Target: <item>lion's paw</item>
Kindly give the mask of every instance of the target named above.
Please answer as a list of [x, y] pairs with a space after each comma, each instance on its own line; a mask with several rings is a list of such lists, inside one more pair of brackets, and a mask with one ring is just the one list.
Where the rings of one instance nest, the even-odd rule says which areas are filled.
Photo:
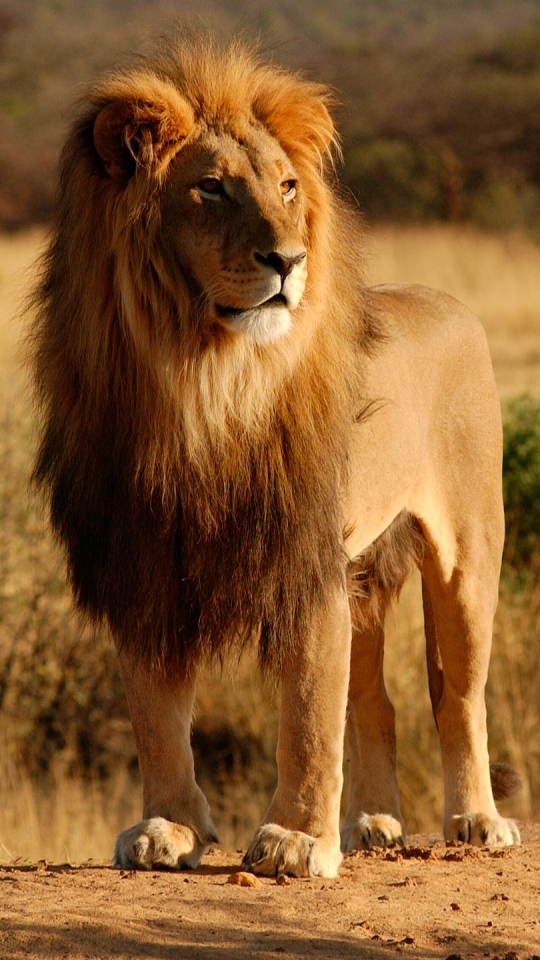
[[357, 850], [367, 850], [377, 847], [386, 848], [397, 844], [403, 847], [404, 843], [404, 831], [401, 822], [388, 814], [380, 814], [372, 815], [362, 814], [352, 822], [345, 822], [341, 830], [341, 849], [345, 853]]
[[275, 824], [266, 824], [259, 828], [244, 857], [243, 865], [256, 874], [271, 876], [286, 874], [297, 877], [319, 876], [328, 878], [336, 877], [342, 857], [338, 847], [299, 831], [290, 831]]
[[497, 814], [473, 813], [453, 816], [445, 830], [445, 838], [447, 842], [458, 841], [468, 843], [477, 846], [484, 846], [503, 847], [515, 845], [519, 845], [521, 841], [519, 829], [513, 820], [504, 818]]
[[113, 858], [114, 866], [126, 869], [191, 869], [197, 866], [206, 848], [206, 844], [201, 842], [193, 830], [187, 826], [169, 821], [162, 817], [155, 817], [141, 821], [118, 835]]

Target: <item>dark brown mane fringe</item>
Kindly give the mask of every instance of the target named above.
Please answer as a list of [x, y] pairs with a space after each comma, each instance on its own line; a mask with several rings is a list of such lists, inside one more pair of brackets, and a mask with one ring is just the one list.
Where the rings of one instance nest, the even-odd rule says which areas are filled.
[[[179, 464], [175, 513], [164, 503], [157, 490], [150, 499], [134, 480], [133, 451], [119, 444], [113, 409], [110, 422], [103, 425], [95, 447], [89, 445], [76, 464], [58, 458], [63, 439], [49, 435], [42, 446], [35, 474], [38, 484], [51, 483], [51, 515], [53, 526], [67, 546], [69, 576], [79, 608], [96, 621], [106, 616], [114, 633], [153, 663], [187, 667], [203, 656], [223, 654], [227, 646], [259, 637], [261, 662], [267, 667], [275, 667], [289, 648], [306, 634], [313, 610], [344, 577], [342, 518], [339, 496], [345, 473], [351, 421], [340, 412], [328, 410], [309, 427], [295, 416], [293, 382], [281, 400], [268, 434], [253, 442], [235, 479], [224, 477], [219, 516], [215, 509], [215, 490], [205, 490], [206, 481], [190, 463]], [[239, 447], [247, 440], [239, 436]]]
[[[322, 177], [320, 155], [314, 164], [312, 145], [294, 154], [308, 200], [310, 278], [292, 342], [258, 351], [245, 345], [242, 338], [201, 341], [189, 290], [179, 272], [161, 283], [166, 270], [158, 240], [160, 191], [148, 176], [123, 193], [109, 184], [92, 144], [93, 122], [107, 100], [106, 82], [86, 102], [64, 151], [54, 237], [43, 264], [43, 277], [35, 298], [37, 313], [33, 336], [36, 391], [44, 425], [33, 479], [49, 499], [53, 527], [66, 549], [68, 573], [79, 609], [95, 622], [107, 619], [115, 636], [154, 666], [190, 668], [203, 656], [222, 655], [227, 646], [258, 638], [262, 665], [275, 667], [309, 628], [315, 606], [324, 604], [346, 577], [340, 497], [346, 480], [351, 434], [361, 401], [362, 356], [375, 346], [379, 333], [365, 306], [359, 253], [362, 243], [357, 224]], [[215, 50], [190, 51], [188, 59], [193, 76], [201, 55], [209, 58], [192, 101], [218, 100], [222, 82], [230, 109], [238, 87], [241, 111], [251, 88], [257, 87], [258, 104], [276, 104], [267, 122], [271, 130], [286, 122], [289, 140], [309, 117], [310, 96], [318, 117], [324, 89], [257, 63], [251, 54], [236, 47], [219, 57]], [[174, 50], [156, 64], [160, 96], [168, 84], [194, 82], [188, 69], [173, 74]], [[151, 63], [145, 62], [141, 83], [151, 84]], [[128, 90], [131, 72], [113, 82]], [[300, 120], [288, 115], [299, 102]], [[222, 397], [240, 398], [236, 409]], [[377, 558], [377, 577], [386, 577]]]

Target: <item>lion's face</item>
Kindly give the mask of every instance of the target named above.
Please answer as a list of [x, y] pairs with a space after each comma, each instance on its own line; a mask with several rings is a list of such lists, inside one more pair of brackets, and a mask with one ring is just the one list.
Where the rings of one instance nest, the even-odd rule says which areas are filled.
[[286, 334], [291, 324], [291, 314], [298, 306], [303, 296], [307, 273], [304, 206], [301, 183], [291, 161], [276, 141], [264, 130], [258, 127], [239, 139], [228, 133], [206, 130], [188, 141], [172, 162], [161, 208], [161, 241], [169, 269], [179, 266], [200, 302], [202, 322], [218, 323], [235, 334], [242, 334], [261, 344], [269, 343]]
[[[221, 81], [206, 74], [204, 83], [192, 91], [185, 78], [138, 71], [104, 83], [95, 94], [92, 136], [99, 163], [95, 169], [114, 224], [113, 254], [124, 261], [130, 235], [143, 263], [153, 262], [154, 276], [165, 282], [183, 320], [188, 315], [209, 332], [221, 329], [263, 345], [284, 338], [301, 314], [308, 268], [316, 273], [317, 256], [313, 238], [325, 237], [322, 211], [328, 209], [329, 195], [321, 174], [334, 134], [323, 88], [273, 71], [259, 71], [249, 59], [233, 57], [228, 62], [228, 95], [223, 101]], [[151, 279], [142, 269], [124, 266], [118, 289], [138, 274], [144, 303], [158, 301], [148, 293]], [[133, 295], [125, 295], [124, 313], [132, 312]]]

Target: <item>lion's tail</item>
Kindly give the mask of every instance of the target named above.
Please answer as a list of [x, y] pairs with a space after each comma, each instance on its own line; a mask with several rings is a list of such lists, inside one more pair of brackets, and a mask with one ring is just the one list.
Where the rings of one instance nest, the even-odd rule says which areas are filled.
[[512, 767], [507, 764], [499, 763], [490, 764], [490, 774], [493, 793], [495, 800], [502, 800], [510, 798], [514, 796], [521, 790], [523, 785], [521, 777]]

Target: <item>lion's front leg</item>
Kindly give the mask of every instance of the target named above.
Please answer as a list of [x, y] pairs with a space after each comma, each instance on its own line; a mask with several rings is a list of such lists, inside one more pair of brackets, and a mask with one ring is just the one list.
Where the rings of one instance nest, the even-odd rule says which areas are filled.
[[342, 784], [343, 743], [350, 655], [350, 613], [346, 595], [340, 593], [325, 612], [318, 615], [310, 635], [303, 647], [289, 656], [283, 666], [280, 723], [277, 752], [278, 786], [264, 820], [248, 849], [244, 862], [256, 873], [270, 875], [285, 873], [295, 876], [336, 876], [341, 859], [339, 827], [339, 813]]
[[190, 728], [194, 697], [194, 681], [178, 675], [171, 677], [161, 671], [149, 669], [140, 659], [134, 658], [124, 649], [120, 649], [119, 657], [137, 749], [143, 784], [143, 820], [119, 834], [114, 854], [114, 865], [125, 868], [163, 868], [176, 869], [196, 867], [209, 844], [218, 840], [210, 817], [208, 803], [195, 781], [194, 766], [190, 740]]

